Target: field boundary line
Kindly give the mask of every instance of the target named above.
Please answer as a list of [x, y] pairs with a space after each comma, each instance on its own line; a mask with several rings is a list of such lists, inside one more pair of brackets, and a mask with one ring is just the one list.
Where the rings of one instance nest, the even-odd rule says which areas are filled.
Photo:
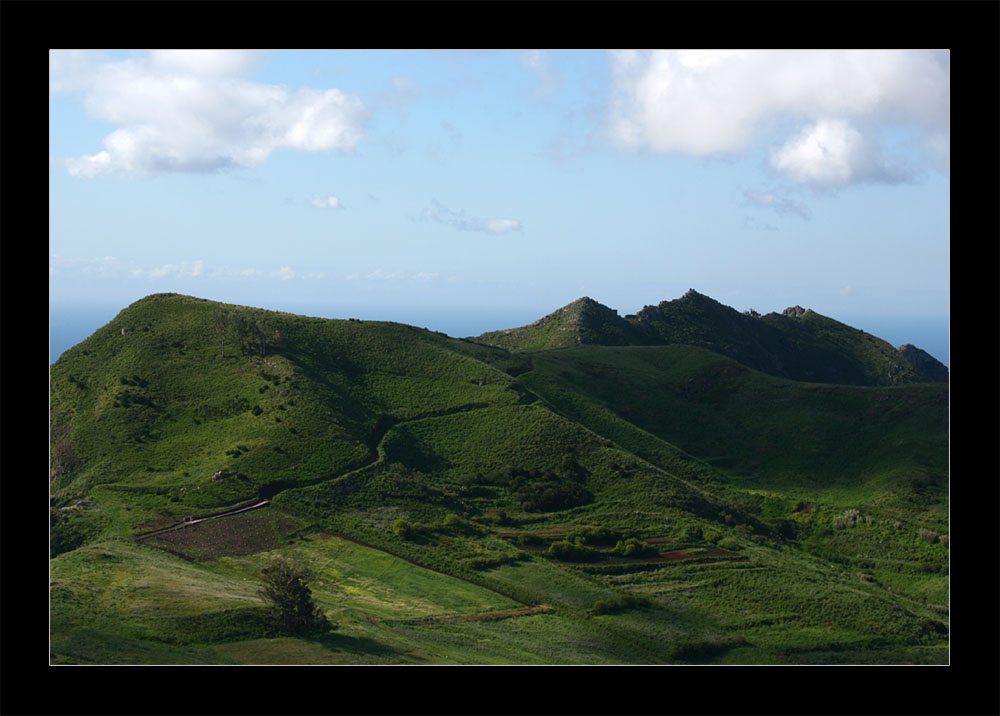
[[167, 532], [180, 529], [209, 520], [233, 515], [269, 505], [271, 501], [268, 499], [263, 499], [253, 504], [234, 509], [228, 510], [199, 517], [191, 517], [167, 527], [146, 532], [135, 535], [134, 539], [139, 540]]

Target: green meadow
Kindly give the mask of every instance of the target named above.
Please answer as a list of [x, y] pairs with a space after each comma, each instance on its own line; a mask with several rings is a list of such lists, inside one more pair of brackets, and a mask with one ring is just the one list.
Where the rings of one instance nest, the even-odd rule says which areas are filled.
[[[52, 365], [50, 389], [50, 661], [54, 664], [943, 664], [949, 661], [948, 385], [915, 381], [868, 385], [796, 380], [760, 370], [702, 344], [644, 344], [605, 311], [584, 327], [587, 341], [565, 341], [563, 314], [540, 324], [546, 340], [500, 347], [389, 322], [319, 319], [160, 293], [135, 303]], [[333, 627], [323, 634], [284, 633], [269, 617], [261, 593], [266, 567], [281, 557], [309, 566], [311, 595]], [[874, 363], [847, 344], [845, 362]]]

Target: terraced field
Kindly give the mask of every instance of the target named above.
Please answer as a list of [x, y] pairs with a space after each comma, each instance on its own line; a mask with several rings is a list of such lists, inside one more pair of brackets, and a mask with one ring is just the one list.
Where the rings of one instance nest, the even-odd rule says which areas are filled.
[[[392, 323], [316, 319], [162, 294], [136, 303], [52, 366], [51, 573], [51, 662], [59, 664], [939, 664], [949, 661], [948, 385], [846, 386], [798, 382], [753, 370], [705, 348], [682, 345], [578, 345], [522, 354]], [[322, 634], [286, 634], [269, 616], [261, 591], [267, 567], [283, 557], [307, 566], [315, 574], [310, 594], [334, 628]], [[282, 338], [269, 351], [243, 350], [231, 335], [221, 350], [219, 312], [242, 312]]]

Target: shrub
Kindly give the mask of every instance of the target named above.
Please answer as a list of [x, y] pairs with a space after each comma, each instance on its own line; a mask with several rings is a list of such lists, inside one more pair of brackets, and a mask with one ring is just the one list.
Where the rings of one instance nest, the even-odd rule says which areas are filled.
[[[833, 525], [835, 528], [842, 529], [855, 526], [859, 522], [863, 520], [859, 510], [851, 508], [845, 511], [842, 515], [838, 516], [833, 519]], [[870, 524], [870, 519], [868, 521]]]
[[935, 532], [926, 528], [920, 528], [919, 533], [920, 537], [924, 540], [931, 544], [933, 544], [937, 542], [940, 536]]
[[402, 519], [397, 519], [393, 524], [393, 531], [396, 536], [404, 540], [413, 540], [419, 537], [419, 531], [413, 523]]
[[619, 598], [615, 599], [596, 600], [590, 612], [595, 615], [616, 613], [630, 609], [645, 608], [652, 606], [651, 600], [642, 596], [631, 594], [626, 594]]
[[593, 527], [587, 528], [582, 527], [575, 530], [568, 536], [569, 540], [582, 544], [610, 544], [621, 540], [624, 536], [620, 530], [615, 530], [602, 525], [598, 525]]
[[703, 535], [701, 527], [696, 525], [690, 525], [685, 527], [679, 536], [680, 541], [685, 542], [699, 542], [703, 540]]
[[456, 514], [453, 513], [446, 516], [443, 521], [443, 529], [448, 532], [467, 535], [479, 533], [481, 531], [479, 527], [473, 524]]
[[549, 555], [561, 561], [578, 562], [583, 562], [594, 561], [599, 557], [599, 553], [594, 549], [566, 540], [561, 540], [551, 544], [549, 548]]
[[646, 556], [657, 553], [656, 548], [641, 541], [633, 537], [624, 540], [618, 541], [613, 551], [618, 554], [624, 557], [634, 558]]
[[720, 548], [732, 551], [737, 551], [742, 548], [742, 543], [738, 540], [732, 537], [726, 537], [718, 542], [717, 545]]
[[712, 529], [703, 530], [703, 538], [706, 543], [715, 544], [720, 540], [723, 536], [722, 532]]

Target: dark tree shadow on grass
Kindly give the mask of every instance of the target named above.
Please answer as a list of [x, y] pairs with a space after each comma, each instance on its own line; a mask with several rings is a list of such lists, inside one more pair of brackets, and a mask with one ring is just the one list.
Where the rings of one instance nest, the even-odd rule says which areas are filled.
[[402, 660], [403, 652], [389, 646], [366, 637], [358, 637], [341, 634], [334, 631], [300, 637], [307, 641], [317, 644], [331, 651], [346, 653], [358, 656], [368, 656], [383, 660], [396, 658]]

